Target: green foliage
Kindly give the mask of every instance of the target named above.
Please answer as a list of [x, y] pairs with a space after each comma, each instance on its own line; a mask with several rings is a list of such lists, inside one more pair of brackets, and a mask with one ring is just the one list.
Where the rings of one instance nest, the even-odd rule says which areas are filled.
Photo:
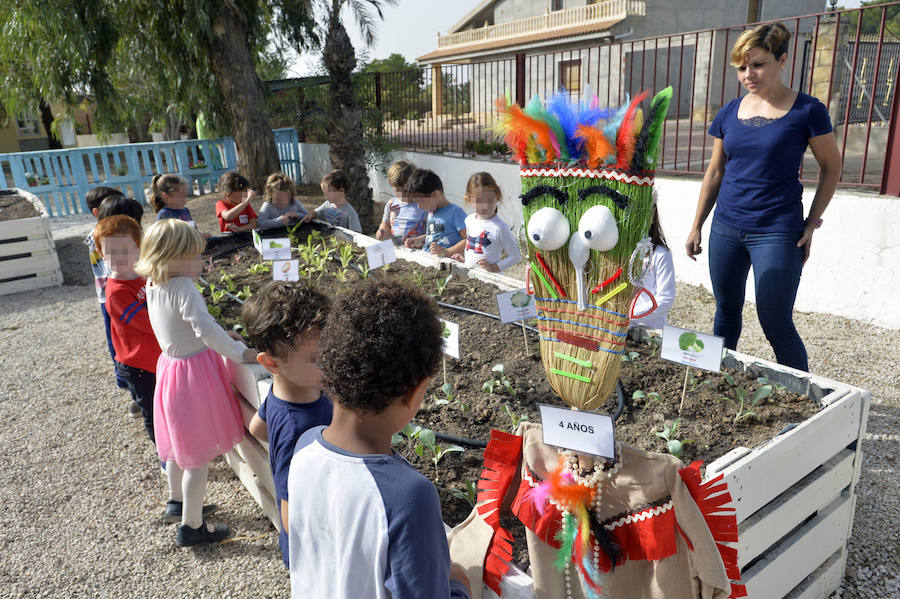
[[514, 396], [517, 394], [514, 388], [513, 388], [511, 379], [504, 373], [504, 364], [496, 364], [491, 370], [495, 375], [495, 377], [483, 383], [482, 390], [491, 394], [494, 393], [495, 388], [504, 388], [510, 396]]
[[436, 290], [436, 297], [441, 298], [447, 286], [451, 280], [453, 275], [449, 274], [443, 279], [439, 278], [435, 280]]
[[255, 274], [267, 274], [271, 272], [271, 264], [268, 262], [260, 262], [252, 265], [248, 268], [248, 272]]
[[442, 406], [449, 405], [456, 406], [461, 412], [466, 413], [471, 410], [471, 406], [468, 404], [456, 399], [453, 387], [449, 382], [445, 382], [441, 387], [441, 392], [445, 395], [442, 399], [435, 395], [433, 398], [433, 403], [437, 406]]
[[494, 142], [487, 141], [483, 139], [476, 140], [468, 139], [464, 141], [464, 149], [467, 151], [482, 155], [499, 154], [504, 155], [510, 153], [510, 150], [506, 144], [502, 141]]
[[474, 507], [477, 500], [477, 483], [471, 480], [466, 482], [465, 490], [451, 489], [451, 493], [453, 497], [466, 501], [470, 506]]
[[349, 266], [353, 257], [353, 245], [345, 242], [340, 245], [339, 250], [339, 257], [341, 266], [344, 270]]
[[222, 311], [220, 306], [214, 305], [207, 305], [208, 313], [217, 319], [221, 317], [221, 313]]
[[632, 395], [632, 399], [636, 401], [644, 400], [644, 404], [642, 410], [646, 410], [651, 404], [655, 402], [661, 404], [661, 398], [658, 392], [654, 392], [646, 393], [642, 390], [635, 390]]
[[359, 266], [359, 270], [360, 274], [363, 279], [367, 279], [369, 275], [370, 271], [367, 258]]
[[240, 290], [235, 293], [235, 297], [241, 301], [245, 301], [253, 295], [251, 289], [249, 285], [245, 285], [242, 290]]
[[230, 293], [234, 294], [237, 288], [234, 280], [232, 276], [224, 271], [225, 270], [220, 270], [220, 282], [224, 285], [226, 290]]
[[621, 354], [620, 358], [623, 363], [627, 363], [636, 361], [640, 354], [634, 351], [632, 351], [625, 353]]
[[227, 289], [217, 288], [216, 285], [211, 283], [209, 286], [210, 297], [213, 303], [218, 304], [221, 299], [227, 295]]
[[761, 386], [755, 390], [748, 402], [747, 398], [750, 392], [745, 388], [740, 386], [735, 388], [735, 399], [723, 397], [717, 400], [728, 402], [734, 405], [736, 409], [736, 414], [733, 423], [735, 425], [742, 420], [757, 416], [755, 408], [759, 402], [771, 396], [773, 389], [769, 383]]
[[348, 269], [344, 268], [341, 268], [334, 273], [335, 278], [342, 283], [346, 283], [348, 279]]
[[510, 418], [511, 424], [510, 431], [514, 434], [521, 422], [529, 421], [529, 416], [525, 413], [519, 414], [517, 415], [506, 402], [501, 407], [502, 411]]
[[[850, 12], [842, 17], [847, 19], [846, 27], [851, 36], [855, 36], [856, 29], [860, 14], [862, 15], [862, 22], [860, 33], [864, 35], [877, 35], [879, 31], [882, 13], [882, 8], [865, 8], [883, 4], [886, 0], [865, 0], [860, 3], [860, 7], [866, 10]], [[886, 7], [885, 23], [886, 33], [900, 38], [900, 5]], [[842, 21], [841, 28], [843, 31], [845, 26]]]
[[655, 428], [650, 431], [666, 441], [666, 448], [672, 456], [679, 457], [683, 452], [683, 445], [695, 442], [691, 439], [678, 440], [677, 435], [677, 429], [680, 423], [680, 418], [676, 418], [671, 424], [666, 423], [661, 432], [656, 431]]

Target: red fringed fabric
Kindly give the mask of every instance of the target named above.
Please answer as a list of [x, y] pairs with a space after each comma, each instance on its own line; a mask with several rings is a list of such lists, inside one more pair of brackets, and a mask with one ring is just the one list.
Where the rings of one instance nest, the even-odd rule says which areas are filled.
[[[734, 581], [740, 581], [740, 572], [737, 559], [737, 550], [721, 543], [738, 541], [738, 527], [734, 509], [731, 505], [732, 499], [722, 474], [703, 483], [700, 473], [701, 462], [696, 461], [678, 472], [701, 512], [715, 541], [726, 569], [727, 576]], [[744, 585], [733, 583], [730, 598], [746, 597], [747, 593]]]
[[518, 489], [510, 510], [522, 523], [542, 540], [556, 549], [561, 545], [555, 538], [561, 527], [561, 514], [555, 506], [548, 504], [545, 508], [543, 516], [539, 513], [533, 502], [525, 493], [531, 488], [529, 482], [523, 478]]
[[[676, 536], [676, 526], [674, 509], [670, 509], [658, 515], [652, 515], [641, 521], [637, 520], [614, 529], [611, 534], [621, 549], [623, 558], [629, 560], [644, 560], [651, 561], [664, 559], [673, 555], [677, 552]], [[601, 557], [601, 568], [605, 571], [612, 567], [604, 553]], [[644, 512], [649, 512], [654, 508], [650, 508]]]
[[478, 512], [494, 530], [485, 558], [483, 579], [486, 585], [500, 596], [500, 581], [510, 568], [509, 563], [512, 558], [512, 535], [500, 525], [500, 510], [502, 501], [518, 470], [522, 451], [522, 437], [492, 429], [490, 439], [484, 453], [484, 467], [478, 485]]

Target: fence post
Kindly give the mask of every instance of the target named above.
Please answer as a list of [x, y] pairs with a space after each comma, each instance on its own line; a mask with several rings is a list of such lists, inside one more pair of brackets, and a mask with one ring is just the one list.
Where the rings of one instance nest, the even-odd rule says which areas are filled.
[[376, 72], [374, 76], [375, 90], [375, 103], [376, 107], [380, 109], [382, 105], [382, 82], [381, 73]]
[[515, 101], [519, 106], [524, 108], [526, 101], [525, 59], [525, 53], [517, 53], [515, 56], [516, 74], [515, 85]]
[[442, 86], [443, 84], [441, 63], [436, 63], [432, 65], [432, 116], [434, 117], [443, 114], [443, 91]]
[[900, 94], [896, 90], [896, 83], [900, 74], [900, 63], [899, 61], [894, 74], [895, 90], [893, 95], [888, 136], [880, 190], [880, 194], [900, 196], [900, 148], [897, 148], [898, 141], [898, 127], [900, 127]]

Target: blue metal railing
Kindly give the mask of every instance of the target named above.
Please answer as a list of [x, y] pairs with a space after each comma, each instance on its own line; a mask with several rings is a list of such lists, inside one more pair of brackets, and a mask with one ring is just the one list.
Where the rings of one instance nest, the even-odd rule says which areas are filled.
[[[101, 185], [111, 186], [144, 203], [145, 193], [154, 175], [161, 173], [175, 173], [188, 180], [189, 190], [193, 190], [195, 182], [200, 194], [212, 191], [218, 178], [225, 172], [237, 168], [237, 154], [233, 137], [213, 139], [142, 143], [57, 150], [0, 154], [0, 188], [8, 188], [7, 175], [11, 176], [13, 186], [26, 189], [40, 198], [52, 217], [88, 212], [84, 197], [90, 188]], [[297, 132], [291, 128], [273, 129], [276, 146], [283, 171], [299, 183], [302, 173]]]

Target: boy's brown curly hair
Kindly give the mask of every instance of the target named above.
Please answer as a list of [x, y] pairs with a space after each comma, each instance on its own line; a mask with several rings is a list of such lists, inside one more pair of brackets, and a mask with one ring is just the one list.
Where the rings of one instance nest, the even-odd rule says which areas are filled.
[[287, 352], [294, 348], [301, 337], [311, 331], [322, 331], [331, 305], [331, 299], [307, 284], [278, 281], [270, 283], [249, 298], [244, 304], [242, 310], [242, 319], [244, 328], [250, 342], [258, 351], [269, 353], [280, 358], [286, 357]]
[[368, 279], [341, 296], [335, 303], [322, 334], [320, 361], [324, 384], [333, 399], [345, 408], [357, 412], [378, 414], [416, 386], [421, 380], [434, 374], [441, 360], [443, 327], [437, 316], [437, 308], [433, 300], [408, 283]]

